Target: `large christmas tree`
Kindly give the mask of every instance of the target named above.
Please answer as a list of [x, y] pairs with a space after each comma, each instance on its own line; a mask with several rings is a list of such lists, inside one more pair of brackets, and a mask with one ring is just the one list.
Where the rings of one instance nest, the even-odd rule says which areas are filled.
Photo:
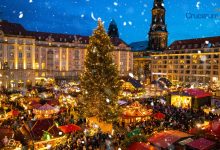
[[117, 99], [120, 88], [120, 84], [118, 76], [118, 72], [112, 58], [113, 54], [114, 47], [111, 42], [109, 37], [106, 33], [101, 20], [99, 20], [97, 29], [94, 30], [93, 34], [90, 38], [88, 47], [87, 48], [87, 55], [85, 63], [85, 70], [81, 78], [82, 97], [80, 101], [80, 111], [84, 113], [85, 117], [94, 117], [94, 116], [103, 121], [110, 122], [116, 121], [118, 117], [118, 114], [120, 110], [118, 106], [118, 101]]

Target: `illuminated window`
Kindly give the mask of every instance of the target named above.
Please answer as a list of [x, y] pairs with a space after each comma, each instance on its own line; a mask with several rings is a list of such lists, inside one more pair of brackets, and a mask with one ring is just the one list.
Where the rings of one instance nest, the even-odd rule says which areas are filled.
[[39, 63], [35, 63], [35, 68], [38, 69], [39, 69]]
[[41, 65], [42, 69], [45, 69], [45, 63], [42, 63]]
[[44, 71], [42, 74], [42, 77], [46, 77], [44, 76], [46, 75]]

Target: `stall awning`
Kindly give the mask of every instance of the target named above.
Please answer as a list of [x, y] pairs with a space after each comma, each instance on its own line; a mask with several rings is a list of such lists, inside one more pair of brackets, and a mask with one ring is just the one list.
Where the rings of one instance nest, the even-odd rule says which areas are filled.
[[186, 145], [192, 148], [200, 150], [207, 150], [211, 148], [215, 145], [215, 142], [202, 138], [200, 138], [198, 139], [193, 141], [187, 144]]
[[159, 150], [153, 146], [150, 145], [146, 143], [140, 142], [136, 142], [132, 144], [128, 147], [128, 149], [126, 150]]
[[69, 125], [59, 126], [59, 128], [60, 130], [65, 133], [68, 133], [76, 131], [81, 130], [81, 127], [78, 126], [74, 124], [67, 124]]
[[148, 142], [152, 143], [152, 144], [161, 148], [167, 148], [171, 145], [175, 143], [177, 141], [184, 138], [191, 137], [192, 135], [176, 130], [169, 130], [167, 131], [162, 131], [164, 132], [157, 133], [148, 139]]

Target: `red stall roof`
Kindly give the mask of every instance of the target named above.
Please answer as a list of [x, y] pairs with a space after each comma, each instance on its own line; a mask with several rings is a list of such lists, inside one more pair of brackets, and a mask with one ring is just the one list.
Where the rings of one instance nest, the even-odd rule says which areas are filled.
[[199, 89], [188, 89], [184, 90], [185, 92], [192, 96], [196, 97], [197, 98], [201, 98], [205, 97], [212, 96], [212, 94], [208, 92], [203, 91], [205, 90]]
[[164, 131], [156, 134], [149, 138], [148, 141], [149, 142], [156, 146], [160, 147], [161, 148], [167, 148], [171, 145], [175, 143], [177, 141], [183, 138], [189, 137], [193, 136], [192, 135], [176, 130], [167, 130], [169, 131]]
[[210, 125], [208, 131], [209, 134], [213, 135], [220, 140], [220, 118], [215, 120], [214, 119], [211, 123], [210, 121]]
[[195, 148], [199, 150], [208, 150], [215, 145], [215, 142], [202, 138], [200, 138], [198, 139], [193, 141], [185, 145], [191, 146], [189, 147]]
[[146, 143], [140, 142], [136, 142], [132, 144], [128, 147], [128, 149], [126, 150], [159, 150], [153, 146], [150, 145]]

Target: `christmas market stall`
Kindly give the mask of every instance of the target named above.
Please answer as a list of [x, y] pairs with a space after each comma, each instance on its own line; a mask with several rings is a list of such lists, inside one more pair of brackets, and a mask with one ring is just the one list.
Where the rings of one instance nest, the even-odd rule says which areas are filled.
[[192, 135], [176, 130], [166, 130], [168, 131], [164, 131], [157, 133], [156, 133], [151, 137], [148, 139], [148, 143], [149, 142], [153, 145], [161, 149], [168, 149], [175, 145], [178, 142], [187, 138], [192, 137]]
[[151, 85], [147, 85], [145, 88], [145, 92], [146, 90], [144, 97], [146, 98], [150, 97], [154, 97], [163, 96], [167, 94], [167, 90], [166, 89], [162, 89], [161, 87], [156, 84], [149, 84]]
[[69, 125], [59, 126], [59, 129], [64, 133], [69, 133], [74, 132], [82, 129], [81, 128], [81, 127], [78, 126], [74, 124], [67, 124]]
[[14, 138], [14, 134], [15, 134], [13, 130], [11, 128], [1, 127], [0, 128], [0, 149], [17, 149], [15, 148], [19, 149], [20, 148], [21, 150], [21, 144], [20, 142], [15, 140]]
[[20, 113], [20, 111], [18, 110], [11, 110], [11, 111], [7, 113], [7, 117], [9, 118], [13, 117], [17, 117]]
[[196, 109], [200, 108], [200, 107], [205, 105], [210, 106], [211, 104], [211, 93], [205, 91], [200, 89], [185, 89], [185, 90], [177, 92], [175, 92], [171, 93], [171, 99], [170, 101], [171, 105], [178, 107], [185, 108], [192, 108]]
[[159, 150], [159, 149], [153, 146], [146, 143], [140, 142], [136, 142], [134, 143], [133, 143], [129, 146], [127, 150]]
[[121, 81], [122, 83], [122, 90], [120, 95], [122, 96], [120, 97], [129, 98], [140, 95], [140, 94], [144, 92], [141, 92], [143, 87], [142, 86], [139, 80], [137, 80], [130, 76], [125, 76], [127, 77], [123, 77]]
[[37, 116], [35, 117], [40, 119], [43, 118], [49, 118], [54, 114], [58, 113], [59, 111], [57, 108], [53, 107], [52, 106], [48, 104], [44, 104], [44, 105], [37, 108], [33, 109], [33, 113]]
[[138, 101], [136, 101], [130, 105], [126, 106], [123, 110], [121, 118], [122, 125], [123, 124], [135, 123], [136, 122], [148, 120], [152, 114], [152, 109], [148, 109], [140, 104]]
[[187, 149], [192, 150], [196, 150], [194, 149], [199, 150], [210, 150], [216, 147], [215, 146], [216, 143], [212, 141], [208, 140], [204, 138], [200, 138], [198, 139], [197, 139], [191, 142], [186, 144], [187, 148]]
[[216, 140], [220, 141], [220, 119], [215, 119], [217, 120], [214, 120], [210, 122], [208, 127], [207, 130], [206, 134], [209, 136], [207, 137], [209, 137]]
[[52, 118], [42, 118], [44, 119], [40, 119], [33, 121], [34, 120], [26, 122], [20, 129], [22, 133], [26, 138], [30, 140], [29, 145], [29, 146], [39, 150], [40, 149], [49, 149], [50, 147], [54, 147], [59, 144], [65, 142], [66, 138], [66, 137], [63, 133], [58, 127], [57, 125]]
[[165, 118], [165, 114], [164, 114], [160, 112], [159, 112], [157, 113], [156, 113], [152, 116], [154, 116], [154, 119], [159, 120], [161, 120]]

